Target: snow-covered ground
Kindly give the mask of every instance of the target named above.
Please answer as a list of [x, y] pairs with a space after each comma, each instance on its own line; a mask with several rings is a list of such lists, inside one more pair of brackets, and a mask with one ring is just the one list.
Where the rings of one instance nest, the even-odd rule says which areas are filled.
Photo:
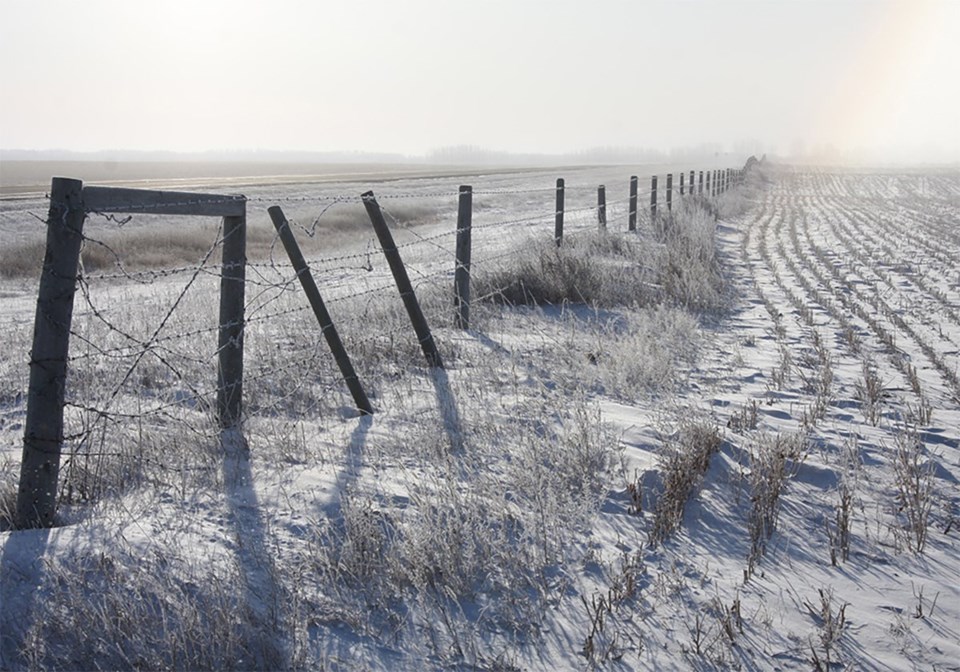
[[[367, 232], [312, 260], [318, 281], [377, 412], [358, 418], [281, 254], [249, 268], [245, 435], [215, 432], [208, 409], [215, 381], [216, 271], [92, 278], [78, 298], [70, 379], [63, 524], [50, 530], [0, 531], [0, 668], [191, 667], [345, 669], [960, 669], [960, 175], [837, 172], [766, 167], [717, 202], [716, 243], [727, 304], [697, 311], [659, 303], [665, 276], [650, 275], [650, 296], [612, 306], [506, 307], [477, 303], [471, 331], [455, 330], [449, 310], [457, 183], [473, 181], [476, 275], [537, 250], [533, 239], [553, 236], [553, 178], [549, 173], [397, 182], [374, 186], [388, 212], [412, 201], [433, 214], [395, 232], [447, 367], [443, 372], [425, 369], [379, 254]], [[0, 493], [8, 508], [18, 473], [35, 284], [11, 279], [0, 285], [0, 336], [6, 344], [0, 379]], [[621, 169], [581, 169], [567, 174], [568, 233], [573, 244], [594, 235], [596, 184], [606, 183], [611, 232], [642, 251], [668, 248], [643, 216], [639, 235], [625, 233], [626, 177]], [[248, 189], [254, 207], [281, 203], [303, 237], [345, 186]], [[22, 210], [43, 211], [40, 202], [0, 211], [3, 235], [22, 239]], [[182, 292], [183, 298], [156, 339], [151, 332]], [[650, 198], [641, 179], [641, 212]], [[123, 226], [151, 225], [142, 216]]]

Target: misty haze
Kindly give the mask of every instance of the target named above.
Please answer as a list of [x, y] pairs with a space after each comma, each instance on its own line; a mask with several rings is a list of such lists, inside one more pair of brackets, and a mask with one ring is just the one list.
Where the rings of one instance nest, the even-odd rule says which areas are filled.
[[0, 6], [0, 604], [0, 670], [956, 670], [960, 652], [960, 264], [960, 4], [951, 0], [621, 0], [201, 1], [156, 3], [5, 0]]

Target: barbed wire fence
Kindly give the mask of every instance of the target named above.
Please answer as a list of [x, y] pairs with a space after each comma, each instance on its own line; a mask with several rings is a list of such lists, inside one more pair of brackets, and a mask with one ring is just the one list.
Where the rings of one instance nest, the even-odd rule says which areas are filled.
[[[316, 282], [349, 356], [360, 364], [355, 378], [366, 385], [373, 413], [384, 401], [379, 382], [400, 374], [418, 359], [423, 337], [413, 331], [397, 295], [397, 276], [372, 230], [361, 222], [366, 197], [349, 194], [242, 197], [83, 186], [79, 181], [54, 178], [47, 218], [23, 211], [46, 222], [48, 241], [37, 304], [16, 521], [19, 527], [51, 526], [58, 502], [93, 501], [111, 488], [150, 479], [187, 483], [186, 474], [208, 473], [215, 480], [222, 432], [260, 418], [338, 417], [360, 404], [339, 375], [343, 364], [321, 340], [334, 325], [319, 325], [299, 285], [305, 272]], [[443, 335], [442, 344], [454, 340], [468, 327], [453, 296], [458, 270], [469, 277], [498, 267], [526, 253], [532, 241], [552, 240], [561, 247], [600, 230], [645, 244], [655, 242], [657, 218], [684, 197], [711, 198], [743, 177], [735, 170], [684, 174], [683, 195], [668, 177], [666, 189], [654, 176], [649, 189], [639, 190], [637, 177], [608, 201], [604, 185], [508, 186], [444, 188], [389, 189], [373, 198], [392, 234], [410, 284], [399, 291], [418, 300], [422, 322]], [[307, 270], [295, 270], [277, 234], [247, 227], [247, 210], [269, 206], [287, 207], [295, 214], [285, 221], [304, 249]], [[146, 231], [160, 218], [174, 222], [176, 217], [203, 217], [217, 224], [144, 235], [136, 244], [124, 243], [140, 218]], [[190, 239], [192, 260], [154, 266], [149, 254], [159, 254], [171, 236]], [[471, 191], [470, 215], [463, 225], [463, 190]], [[194, 451], [171, 450], [178, 443], [199, 447]], [[469, 234], [468, 257], [463, 258], [463, 234]]]

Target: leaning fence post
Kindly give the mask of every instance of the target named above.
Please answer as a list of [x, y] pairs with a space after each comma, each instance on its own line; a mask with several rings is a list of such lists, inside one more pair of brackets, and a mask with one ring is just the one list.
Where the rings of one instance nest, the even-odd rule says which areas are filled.
[[555, 240], [558, 247], [562, 245], [564, 217], [564, 178], [558, 178], [556, 182], [556, 199], [555, 222]]
[[651, 219], [654, 220], [657, 214], [657, 177], [655, 174], [651, 179], [651, 196], [650, 201]]
[[241, 422], [242, 405], [244, 316], [245, 312], [246, 214], [237, 216], [223, 217], [224, 235], [222, 258], [221, 289], [219, 313], [218, 364], [218, 391], [217, 408], [219, 426], [225, 429], [235, 427]]
[[397, 248], [373, 191], [368, 191], [361, 195], [363, 203], [387, 260], [415, 332], [429, 366], [437, 368], [444, 368], [441, 359]]
[[284, 247], [321, 328], [321, 332], [324, 336], [358, 410], [363, 414], [372, 415], [373, 410], [324, 303], [318, 288], [281, 208], [277, 206], [268, 207], [268, 212]]
[[668, 212], [672, 212], [672, 185], [673, 177], [672, 173], [667, 175], [666, 186], [666, 204]]
[[63, 412], [69, 343], [78, 264], [85, 216], [82, 201], [82, 181], [65, 178], [52, 178], [47, 226], [45, 254], [39, 288], [29, 369], [29, 386], [15, 524], [19, 529], [52, 526], [56, 510], [60, 461], [63, 438]]
[[464, 185], [459, 187], [459, 196], [456, 245], [456, 259], [454, 285], [455, 322], [458, 327], [464, 330], [469, 329], [470, 285], [471, 246], [472, 212], [472, 187]]
[[638, 176], [630, 176], [629, 203], [628, 230], [631, 231], [636, 231], [638, 205]]
[[605, 229], [607, 225], [606, 200], [605, 191], [605, 185], [599, 185], [598, 190], [598, 221], [599, 227]]

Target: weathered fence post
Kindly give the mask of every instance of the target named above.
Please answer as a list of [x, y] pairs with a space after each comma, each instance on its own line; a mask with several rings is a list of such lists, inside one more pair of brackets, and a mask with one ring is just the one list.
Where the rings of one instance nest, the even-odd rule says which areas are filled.
[[657, 213], [657, 177], [655, 174], [651, 179], [651, 192], [650, 203], [651, 219], [655, 220]]
[[435, 368], [444, 368], [441, 359], [397, 248], [373, 191], [368, 191], [361, 195], [362, 200], [389, 265], [407, 312], [428, 364]]
[[702, 196], [704, 192], [704, 171], [700, 169], [699, 174], [699, 182], [698, 193]]
[[469, 325], [471, 248], [472, 212], [472, 186], [461, 185], [459, 189], [458, 218], [457, 223], [456, 252], [456, 259], [454, 285], [455, 323], [460, 329], [467, 330]]
[[691, 169], [689, 180], [689, 193], [691, 196], [695, 195], [694, 189], [695, 175], [695, 171]]
[[325, 338], [358, 410], [363, 414], [372, 415], [373, 410], [335, 327], [322, 299], [320, 292], [280, 206], [271, 206], [268, 211], [278, 234], [321, 328], [321, 332]]
[[53, 526], [56, 510], [60, 461], [63, 438], [63, 412], [69, 343], [78, 264], [85, 216], [82, 200], [82, 181], [65, 178], [52, 178], [46, 237], [46, 246], [35, 317], [33, 341], [29, 369], [29, 386], [15, 524], [20, 529]]
[[606, 200], [605, 191], [605, 185], [599, 185], [598, 190], [598, 224], [600, 228], [605, 229], [607, 225]]
[[564, 217], [564, 178], [558, 178], [556, 182], [556, 198], [555, 221], [555, 242], [558, 247], [562, 245]]
[[680, 176], [680, 180], [679, 189], [680, 195], [682, 198], [685, 194], [685, 173], [681, 171]]
[[217, 402], [218, 424], [225, 429], [235, 427], [241, 423], [242, 406], [244, 315], [245, 308], [246, 214], [237, 216], [227, 216], [223, 218], [224, 234], [222, 257], [221, 289], [219, 313], [218, 364], [218, 397]]
[[711, 187], [711, 171], [707, 170], [706, 173], [706, 194], [708, 197], [712, 196]]
[[673, 174], [669, 173], [666, 177], [667, 177], [666, 184], [666, 204], [668, 212], [672, 212], [672, 190]]
[[628, 231], [636, 231], [638, 205], [638, 176], [630, 176], [628, 223]]

